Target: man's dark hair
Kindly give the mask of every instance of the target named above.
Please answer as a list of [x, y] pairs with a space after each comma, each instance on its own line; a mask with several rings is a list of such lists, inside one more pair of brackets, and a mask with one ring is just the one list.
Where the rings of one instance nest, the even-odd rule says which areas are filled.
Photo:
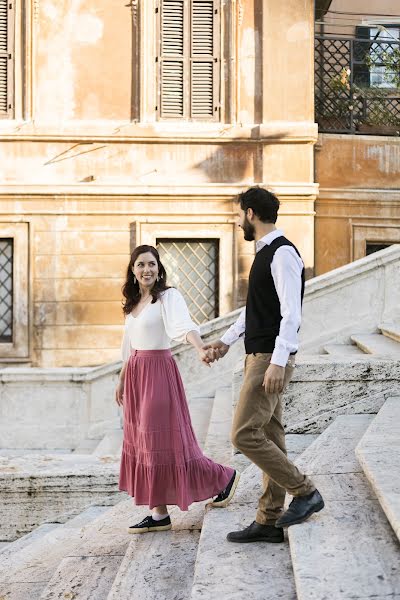
[[280, 204], [278, 198], [272, 193], [265, 189], [258, 186], [254, 186], [243, 192], [238, 195], [237, 200], [242, 210], [245, 211], [250, 207], [263, 223], [276, 223]]

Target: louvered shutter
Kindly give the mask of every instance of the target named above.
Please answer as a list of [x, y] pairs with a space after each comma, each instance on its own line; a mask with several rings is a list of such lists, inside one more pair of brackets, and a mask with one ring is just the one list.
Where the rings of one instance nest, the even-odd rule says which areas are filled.
[[160, 115], [164, 118], [183, 118], [185, 115], [185, 94], [184, 90], [185, 78], [185, 34], [186, 0], [162, 0], [160, 8], [160, 45], [161, 49], [160, 72]]
[[219, 115], [219, 71], [220, 67], [219, 60], [219, 13], [216, 0], [192, 0], [191, 7], [191, 55], [190, 59], [191, 67], [190, 104], [190, 116], [194, 119], [217, 119]]
[[13, 106], [13, 55], [14, 29], [13, 25], [14, 21], [14, 8], [13, 4], [6, 0], [0, 0], [0, 117], [8, 117], [12, 114]]
[[219, 0], [161, 0], [157, 10], [159, 17], [158, 23], [159, 33], [159, 101], [157, 106], [159, 117], [169, 119], [198, 119], [215, 120], [219, 119], [219, 12], [218, 8]]

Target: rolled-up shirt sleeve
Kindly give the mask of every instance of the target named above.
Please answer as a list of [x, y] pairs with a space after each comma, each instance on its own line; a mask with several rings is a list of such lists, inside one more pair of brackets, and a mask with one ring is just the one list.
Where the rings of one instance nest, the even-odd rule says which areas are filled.
[[126, 317], [123, 337], [121, 347], [121, 358], [123, 362], [125, 362], [129, 359], [131, 352], [131, 346], [129, 334], [127, 325], [129, 317], [130, 316]]
[[229, 328], [223, 335], [220, 340], [226, 345], [230, 346], [237, 342], [240, 338], [244, 336], [245, 332], [246, 312], [246, 307], [244, 307], [240, 313], [238, 318], [235, 323], [232, 324]]
[[198, 325], [194, 323], [191, 317], [185, 301], [181, 293], [176, 288], [171, 288], [164, 292], [161, 299], [162, 314], [167, 335], [171, 339], [183, 343], [187, 343], [187, 334], [191, 331], [201, 332]]

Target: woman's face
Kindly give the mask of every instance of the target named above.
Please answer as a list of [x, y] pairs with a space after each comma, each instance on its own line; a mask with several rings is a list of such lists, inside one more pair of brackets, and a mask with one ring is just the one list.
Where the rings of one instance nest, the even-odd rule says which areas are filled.
[[157, 260], [154, 255], [150, 252], [146, 252], [138, 256], [132, 268], [132, 270], [138, 282], [141, 287], [151, 289], [154, 285], [155, 282], [158, 275], [158, 265]]

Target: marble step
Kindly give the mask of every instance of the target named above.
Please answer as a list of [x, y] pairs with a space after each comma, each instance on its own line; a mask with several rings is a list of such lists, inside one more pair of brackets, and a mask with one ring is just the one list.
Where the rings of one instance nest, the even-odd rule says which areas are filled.
[[59, 522], [61, 516], [68, 513], [77, 514], [93, 503], [103, 503], [103, 499], [111, 495], [119, 496], [118, 486], [119, 456], [100, 456], [50, 453], [40, 454], [35, 453], [22, 456], [0, 456], [0, 536], [3, 541], [12, 541], [22, 534], [29, 533], [44, 522]]
[[224, 464], [231, 464], [233, 457], [232, 444], [231, 446], [230, 437], [232, 422], [232, 386], [228, 386], [218, 388], [215, 394], [207, 435], [204, 448], [204, 453], [215, 461]]
[[399, 343], [400, 343], [400, 324], [392, 322], [393, 323], [384, 323], [379, 326], [379, 328], [384, 336], [386, 336], [390, 338]]
[[381, 334], [357, 334], [351, 336], [351, 340], [364, 352], [368, 354], [383, 356], [392, 358], [396, 360], [400, 360], [400, 344], [393, 340]]
[[361, 469], [354, 452], [356, 446], [373, 419], [372, 415], [339, 416], [334, 422], [301, 456], [295, 463], [312, 477], [325, 500], [325, 509], [302, 524], [289, 527], [288, 534], [298, 600], [354, 600], [370, 598], [382, 599], [398, 597], [400, 578], [400, 551], [398, 542], [378, 502]]
[[92, 597], [97, 600], [106, 599], [130, 541], [126, 528], [129, 522], [142, 519], [143, 513], [143, 507], [135, 507], [131, 498], [118, 503], [81, 529], [79, 544], [71, 547], [65, 552], [40, 596], [41, 600], [51, 600], [69, 598], [76, 600], [87, 600]]
[[61, 525], [58, 523], [46, 523], [41, 525], [31, 532], [23, 536], [12, 542], [4, 542], [4, 546], [0, 547], [0, 555], [4, 555], [5, 552], [10, 553], [14, 553], [19, 551], [56, 528]]
[[179, 529], [175, 527], [171, 531], [133, 536], [107, 599], [112, 600], [185, 600], [190, 597], [193, 580], [194, 567], [200, 534], [200, 529]]
[[72, 551], [80, 544], [82, 532], [89, 522], [98, 518], [101, 511], [95, 507], [90, 507], [77, 518], [72, 519], [64, 524], [54, 527], [54, 523], [47, 525], [47, 531], [43, 525], [40, 531], [32, 532], [30, 539], [21, 541], [18, 548], [18, 540], [14, 549], [8, 547], [0, 556], [0, 598], [4, 597], [8, 600], [26, 600], [29, 596], [33, 600], [39, 598], [41, 593], [53, 575], [59, 563], [67, 553]]
[[189, 412], [190, 412], [192, 424], [195, 434], [200, 446], [204, 448], [214, 401], [214, 394], [211, 396], [205, 395], [204, 397], [200, 396], [188, 397]]
[[350, 356], [351, 357], [355, 356], [359, 358], [368, 357], [357, 345], [349, 344], [328, 344], [324, 346], [324, 350], [327, 354], [340, 357]]
[[296, 594], [288, 543], [276, 544], [259, 543], [255, 544], [235, 544], [227, 541], [226, 536], [229, 531], [243, 529], [254, 520], [257, 500], [262, 490], [261, 471], [254, 465], [250, 465], [242, 474], [235, 497], [226, 509], [208, 508], [205, 514], [196, 561], [191, 600], [213, 600], [217, 598], [237, 600], [296, 600]]
[[100, 457], [103, 456], [120, 456], [122, 451], [123, 435], [123, 428], [115, 430], [106, 433], [102, 439], [93, 450], [92, 455]]
[[[64, 554], [53, 575], [40, 596], [40, 600], [50, 600], [70, 598], [77, 600], [87, 600], [93, 598], [97, 600], [105, 600], [108, 596], [128, 548], [134, 537], [127, 532], [128, 524], [140, 521], [148, 512], [148, 508], [141, 506], [135, 506], [132, 499], [127, 499], [119, 503], [82, 529], [79, 543]], [[170, 512], [173, 524], [173, 531], [182, 529], [198, 531], [201, 527], [204, 510], [204, 503], [198, 503], [187, 513], [182, 513], [174, 506]], [[137, 556], [137, 560], [145, 565], [147, 560], [145, 555]], [[131, 600], [131, 596], [120, 596], [120, 600]]]
[[356, 449], [356, 455], [371, 486], [374, 491], [387, 518], [399, 540], [400, 540], [400, 396], [388, 399], [363, 436]]

